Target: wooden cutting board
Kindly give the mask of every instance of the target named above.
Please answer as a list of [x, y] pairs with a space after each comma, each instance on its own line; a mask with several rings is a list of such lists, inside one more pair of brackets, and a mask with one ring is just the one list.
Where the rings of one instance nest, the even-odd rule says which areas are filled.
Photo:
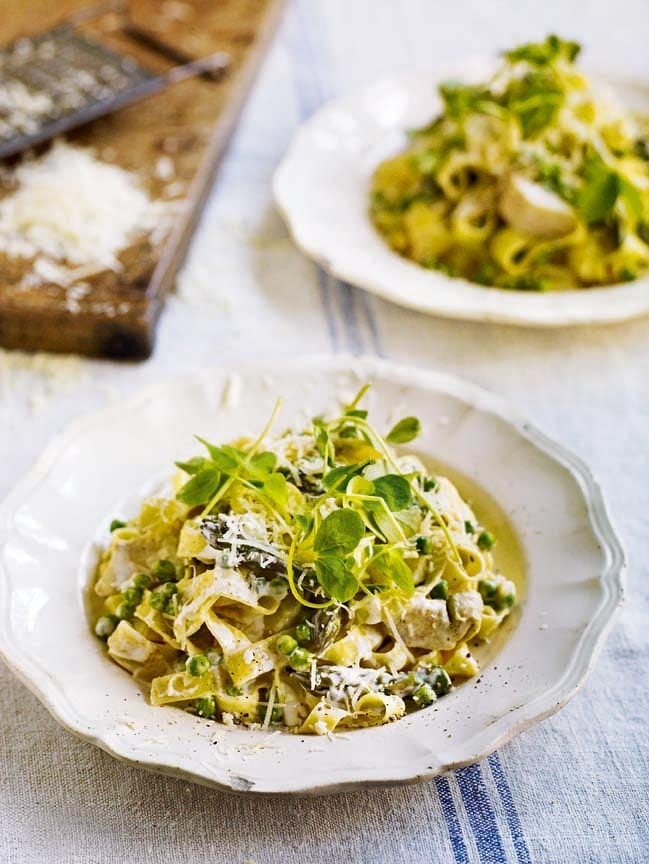
[[[283, 0], [131, 0], [130, 20], [157, 40], [171, 44], [193, 59], [221, 50], [231, 55], [228, 70], [221, 79], [195, 78], [178, 83], [159, 94], [99, 120], [68, 136], [69, 141], [93, 148], [97, 156], [139, 174], [150, 197], [168, 197], [171, 183], [182, 198], [170, 232], [162, 244], [154, 247], [149, 239], [138, 241], [120, 254], [121, 272], [107, 271], [85, 278], [83, 290], [46, 283], [25, 288], [24, 276], [31, 270], [31, 261], [0, 255], [0, 345], [9, 348], [66, 352], [125, 359], [148, 357], [154, 346], [155, 326], [166, 294], [172, 287], [197, 220], [259, 64], [281, 14]], [[0, 43], [50, 27], [88, 3], [80, 0], [3, 0], [0, 28]], [[83, 27], [111, 45], [126, 51], [152, 70], [163, 71], [174, 63], [125, 35], [120, 27], [124, 20], [109, 12]], [[154, 169], [163, 164], [165, 173]]]

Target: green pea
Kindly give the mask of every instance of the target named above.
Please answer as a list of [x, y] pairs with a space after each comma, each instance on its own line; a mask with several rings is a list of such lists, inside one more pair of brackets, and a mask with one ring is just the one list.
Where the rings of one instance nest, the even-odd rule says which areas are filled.
[[425, 674], [426, 682], [433, 690], [436, 696], [443, 696], [450, 690], [452, 683], [449, 675], [441, 666], [434, 666]]
[[159, 611], [165, 611], [166, 608], [172, 596], [176, 594], [178, 589], [174, 583], [163, 583], [151, 592], [148, 598], [149, 605], [153, 608]]
[[434, 585], [430, 593], [430, 597], [433, 599], [447, 599], [448, 595], [448, 585], [447, 581], [442, 579]]
[[492, 548], [497, 543], [496, 539], [494, 535], [488, 531], [483, 531], [478, 535], [477, 543], [480, 549], [484, 550], [488, 550]]
[[515, 602], [515, 593], [513, 592], [504, 593], [504, 585], [499, 585], [494, 595], [485, 599], [485, 603], [491, 606], [494, 610], [499, 612], [506, 608], [511, 608]]
[[286, 580], [280, 578], [276, 578], [271, 581], [269, 586], [270, 590], [272, 596], [280, 598], [284, 598], [287, 594], [289, 589]]
[[242, 690], [234, 685], [232, 683], [226, 687], [226, 692], [229, 696], [233, 697], [237, 697], [242, 695]]
[[95, 624], [94, 631], [99, 638], [106, 639], [113, 633], [119, 622], [119, 618], [115, 615], [108, 614], [100, 617]]
[[[274, 707], [271, 712], [270, 722], [277, 723], [281, 721], [282, 717], [282, 710], [278, 707]], [[259, 705], [257, 710], [258, 718], [262, 723], [265, 720], [267, 711], [267, 706], [263, 705]]]
[[162, 583], [171, 582], [175, 582], [177, 578], [176, 570], [172, 562], [166, 559], [164, 559], [157, 562], [153, 569], [153, 574], [157, 581]]
[[305, 648], [297, 647], [291, 654], [289, 660], [290, 666], [296, 671], [304, 671], [310, 668], [312, 660], [312, 654]]
[[312, 636], [311, 629], [306, 622], [302, 622], [296, 626], [295, 631], [295, 637], [299, 643], [310, 643]]
[[436, 697], [434, 690], [429, 684], [423, 684], [415, 691], [412, 698], [416, 705], [420, 707], [424, 707], [430, 705], [435, 701]]
[[195, 654], [187, 658], [186, 667], [188, 673], [193, 676], [196, 677], [202, 676], [208, 672], [210, 668], [210, 663], [207, 657], [203, 654]]
[[175, 594], [168, 599], [163, 611], [165, 615], [169, 616], [174, 617], [178, 614], [179, 608], [178, 596]]
[[495, 580], [488, 579], [478, 581], [478, 590], [483, 599], [487, 603], [496, 596], [498, 589], [498, 584]]
[[207, 696], [196, 700], [195, 705], [197, 715], [206, 719], [212, 719], [216, 713], [216, 699], [212, 696]]
[[424, 536], [419, 536], [416, 540], [416, 545], [417, 551], [421, 554], [428, 555], [432, 554], [434, 548], [434, 544], [432, 538]]
[[634, 281], [637, 277], [637, 271], [633, 267], [627, 266], [622, 269], [620, 273], [620, 277], [622, 281]]
[[110, 524], [110, 531], [111, 533], [121, 528], [126, 527], [127, 523], [123, 521], [117, 519], [113, 519]]
[[135, 609], [133, 605], [125, 601], [121, 602], [117, 608], [115, 613], [118, 619], [123, 620], [129, 619], [133, 616]]
[[128, 587], [123, 593], [124, 600], [129, 604], [135, 607], [141, 602], [143, 592], [141, 588], [135, 587]]
[[152, 583], [151, 577], [145, 573], [140, 573], [133, 577], [132, 583], [135, 588], [146, 589], [150, 588]]
[[162, 591], [156, 590], [149, 595], [148, 600], [149, 605], [155, 610], [160, 611], [164, 611], [169, 598]]
[[428, 477], [424, 479], [423, 487], [425, 492], [432, 491], [436, 491], [439, 485], [438, 481], [434, 478]]
[[287, 634], [285, 634], [277, 638], [276, 647], [279, 652], [285, 655], [291, 655], [294, 650], [298, 647], [298, 643], [294, 638]]
[[473, 280], [479, 284], [488, 285], [493, 284], [498, 273], [498, 269], [491, 261], [485, 261], [480, 266], [473, 276]]

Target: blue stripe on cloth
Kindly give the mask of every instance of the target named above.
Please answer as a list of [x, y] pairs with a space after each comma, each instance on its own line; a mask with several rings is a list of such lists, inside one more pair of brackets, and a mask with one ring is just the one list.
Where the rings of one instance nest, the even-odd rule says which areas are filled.
[[506, 776], [501, 762], [498, 753], [494, 752], [488, 758], [489, 766], [499, 795], [501, 800], [518, 860], [522, 864], [532, 864], [531, 856], [525, 838], [520, 820]]
[[374, 298], [370, 297], [365, 291], [359, 291], [359, 297], [365, 314], [372, 339], [373, 347], [375, 353], [382, 358], [386, 356], [383, 347], [377, 321], [374, 313], [373, 302]]
[[[308, 69], [302, 71], [302, 76], [306, 81], [309, 96], [301, 102], [302, 114], [310, 115], [327, 99], [332, 95], [331, 80], [332, 63], [322, 37], [325, 28], [319, 27], [314, 6], [307, 0], [299, 0], [294, 6], [299, 33], [297, 43], [292, 49], [299, 62], [308, 65]], [[341, 280], [335, 280], [334, 284], [339, 292], [343, 323], [347, 331], [349, 347], [354, 354], [361, 354], [370, 347], [365, 345], [354, 303], [358, 297], [372, 339], [374, 352], [383, 357], [377, 326], [365, 293]], [[332, 300], [329, 292], [326, 300], [331, 306]], [[324, 75], [319, 75], [318, 70], [324, 71]], [[309, 59], [315, 62], [308, 63]]]
[[333, 350], [335, 353], [339, 351], [339, 340], [338, 327], [331, 306], [331, 298], [329, 289], [330, 281], [329, 275], [318, 265], [316, 265], [316, 270], [318, 285], [318, 290], [327, 321], [327, 325]]
[[[311, 19], [299, 3], [293, 6], [284, 29], [286, 46], [292, 63], [299, 115], [302, 121], [311, 115], [323, 102], [323, 91], [315, 70], [317, 66], [313, 61], [313, 44], [309, 36]], [[331, 287], [331, 280], [319, 265], [314, 264], [321, 303], [324, 311], [333, 351], [338, 352], [340, 346], [338, 328], [332, 306]]]
[[347, 330], [347, 336], [349, 348], [353, 354], [358, 355], [364, 353], [364, 341], [360, 330], [355, 300], [356, 298], [357, 289], [347, 283], [340, 280], [334, 280], [339, 293], [343, 323], [344, 323]]
[[468, 853], [452, 795], [449, 782], [447, 776], [439, 776], [435, 778], [435, 783], [443, 815], [446, 823], [448, 834], [456, 864], [469, 864]]
[[304, 10], [302, 2], [291, 6], [284, 31], [287, 48], [294, 68], [300, 117], [305, 120], [318, 109], [329, 95], [325, 90], [323, 83], [318, 74], [318, 64], [315, 60], [315, 54], [319, 47], [318, 41], [314, 40], [312, 31], [314, 14], [314, 10]]
[[[313, 6], [298, 1], [292, 8], [293, 19], [289, 24], [296, 24], [287, 28], [287, 42], [294, 66], [300, 115], [303, 120], [312, 114], [331, 94], [327, 83], [330, 79], [330, 74], [321, 75], [318, 71], [330, 71], [331, 64], [323, 49], [321, 36], [324, 28], [318, 28]], [[338, 292], [341, 308], [341, 319], [346, 330], [349, 350], [356, 355], [364, 352], [364, 342], [356, 311], [354, 294], [357, 289], [339, 280], [324, 279], [320, 272], [318, 276], [321, 300], [326, 314], [333, 350], [338, 351], [340, 346], [331, 290], [332, 285]], [[373, 325], [368, 321], [371, 332]]]
[[456, 777], [470, 825], [475, 838], [481, 864], [503, 864], [507, 859], [502, 843], [496, 818], [482, 774], [479, 762], [456, 771]]

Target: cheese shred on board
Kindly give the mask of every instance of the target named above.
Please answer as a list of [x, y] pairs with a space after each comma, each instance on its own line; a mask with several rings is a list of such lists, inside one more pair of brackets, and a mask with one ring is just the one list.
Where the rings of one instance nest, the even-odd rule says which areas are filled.
[[91, 150], [74, 146], [62, 140], [57, 142], [40, 158], [27, 158], [17, 165], [9, 177], [13, 190], [0, 200], [0, 252], [11, 258], [34, 259], [52, 265], [46, 268], [47, 280], [64, 285], [97, 272], [122, 269], [117, 255], [135, 240], [151, 233], [153, 244], [168, 227], [172, 207], [171, 203], [151, 200], [143, 188], [137, 175], [96, 158]]

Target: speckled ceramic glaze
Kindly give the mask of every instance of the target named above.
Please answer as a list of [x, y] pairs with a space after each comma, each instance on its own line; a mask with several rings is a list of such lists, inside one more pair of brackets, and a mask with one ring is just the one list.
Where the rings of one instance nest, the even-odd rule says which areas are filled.
[[[623, 594], [624, 554], [608, 519], [599, 487], [580, 461], [519, 418], [502, 401], [467, 383], [443, 375], [367, 359], [316, 359], [261, 369], [207, 370], [163, 384], [139, 397], [77, 422], [55, 441], [0, 508], [0, 651], [8, 664], [65, 727], [116, 756], [146, 767], [220, 788], [260, 792], [326, 792], [362, 785], [415, 781], [480, 758], [529, 725], [553, 713], [573, 695], [590, 670]], [[334, 409], [364, 381], [372, 381], [368, 408], [380, 429], [400, 415], [416, 413], [424, 426], [416, 450], [473, 479], [501, 505], [518, 536], [526, 562], [526, 589], [507, 636], [478, 679], [461, 685], [433, 706], [388, 725], [325, 738], [255, 731], [205, 721], [173, 708], [151, 707], [132, 678], [105, 657], [102, 643], [91, 634], [84, 611], [84, 588], [97, 556], [97, 539], [128, 499], [133, 503], [170, 469], [174, 459], [195, 452], [194, 432], [218, 441], [261, 430], [279, 393], [285, 400], [277, 427]]]
[[[442, 108], [437, 94], [438, 82], [447, 79], [481, 82], [492, 73], [495, 61], [475, 58], [435, 79], [422, 75], [387, 80], [333, 102], [321, 109], [298, 131], [274, 178], [274, 198], [298, 247], [338, 277], [396, 303], [427, 313], [449, 317], [551, 327], [615, 321], [649, 313], [649, 277], [621, 285], [552, 293], [509, 291], [481, 286], [435, 271], [427, 270], [392, 251], [371, 224], [368, 214], [370, 177], [378, 163], [406, 146], [406, 130], [425, 125]], [[629, 107], [649, 113], [649, 85], [594, 76], [614, 89]]]

